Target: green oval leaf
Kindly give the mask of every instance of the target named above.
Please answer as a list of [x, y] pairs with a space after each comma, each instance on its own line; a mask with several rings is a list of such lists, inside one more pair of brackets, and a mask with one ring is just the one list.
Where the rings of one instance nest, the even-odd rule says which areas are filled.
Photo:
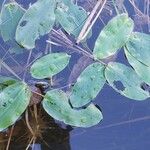
[[67, 32], [72, 34], [76, 37], [78, 36], [82, 28], [87, 17], [87, 12], [81, 7], [75, 4], [70, 0], [64, 0], [60, 1], [58, 0], [56, 9], [55, 11], [56, 19], [64, 29]]
[[128, 51], [129, 50], [125, 50], [125, 53], [127, 58], [129, 62], [136, 72], [143, 80], [145, 82], [149, 84], [150, 84], [150, 66], [148, 66], [142, 63], [136, 59], [134, 59], [136, 58], [132, 56]]
[[134, 24], [132, 19], [127, 16], [129, 15], [125, 14], [122, 14], [115, 17], [111, 20], [108, 23], [101, 32], [97, 39], [95, 43], [95, 45], [93, 53], [95, 57], [95, 58], [99, 59], [103, 59], [108, 57], [116, 53], [118, 49], [119, 49], [123, 46], [124, 46], [128, 39], [130, 35], [133, 30], [133, 28]]
[[147, 91], [145, 91], [141, 88], [143, 81], [136, 73], [132, 68], [126, 66], [126, 65], [114, 62], [110, 63], [109, 63], [105, 71], [105, 75], [106, 79], [111, 87], [121, 94], [131, 99], [138, 100], [143, 100], [149, 98], [149, 92]]
[[9, 3], [3, 6], [5, 7], [2, 8], [1, 15], [1, 22], [0, 26], [1, 30], [1, 35], [4, 41], [13, 40], [15, 38], [15, 34], [17, 26], [19, 22], [19, 21], [25, 12], [25, 10], [20, 6], [16, 3]]
[[35, 46], [35, 40], [39, 38], [39, 36], [42, 36], [50, 32], [54, 24], [55, 20], [54, 10], [56, 6], [55, 1], [56, 0], [39, 0], [31, 6], [26, 12], [23, 16], [19, 23], [17, 27], [16, 34], [16, 40], [19, 44], [28, 49], [33, 49]]
[[5, 88], [4, 90], [0, 91], [0, 131], [4, 130], [5, 129], [16, 122], [17, 120], [25, 110], [28, 105], [30, 100], [31, 92], [28, 87], [25, 83], [18, 82], [16, 83], [11, 85]]
[[42, 104], [46, 112], [51, 116], [57, 120], [62, 121], [67, 124], [74, 126], [81, 127], [89, 127], [95, 125], [100, 122], [103, 118], [102, 113], [98, 110], [100, 109], [96, 108], [93, 104], [90, 105], [85, 109], [78, 110], [72, 109], [70, 105], [69, 104], [67, 94], [60, 90], [51, 90], [53, 91], [48, 91], [46, 94]]
[[126, 47], [130, 54], [136, 59], [142, 63], [150, 67], [150, 57], [149, 59], [150, 55], [150, 35], [143, 33], [136, 32], [134, 33], [133, 34], [128, 42], [127, 41]]
[[13, 84], [17, 82], [17, 80], [10, 77], [4, 76], [0, 76], [0, 91], [7, 87], [8, 86]]
[[43, 79], [46, 78], [51, 77], [56, 74], [63, 70], [68, 64], [70, 59], [70, 56], [65, 53], [52, 53], [47, 55], [43, 57], [42, 57], [39, 59], [32, 65], [30, 70], [32, 77], [39, 79]]
[[94, 63], [90, 65], [81, 73], [82, 74], [78, 77], [77, 81], [73, 87], [72, 90], [70, 97], [70, 101], [73, 107], [80, 107], [85, 105], [91, 101], [91, 100], [95, 98], [104, 85], [106, 80], [104, 76], [104, 72], [105, 66], [99, 63]]

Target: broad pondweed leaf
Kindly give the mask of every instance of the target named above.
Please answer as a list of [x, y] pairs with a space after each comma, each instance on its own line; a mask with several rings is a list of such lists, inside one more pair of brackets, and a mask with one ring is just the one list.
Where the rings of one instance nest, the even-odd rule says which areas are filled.
[[0, 17], [1, 15], [1, 22], [0, 26], [1, 30], [1, 35], [4, 41], [13, 40], [15, 38], [15, 34], [17, 26], [19, 22], [19, 21], [25, 12], [25, 10], [20, 6], [16, 3], [15, 2], [13, 3], [9, 3], [5, 5], [4, 6], [2, 9], [1, 13]]
[[148, 91], [144, 91], [141, 87], [143, 83], [143, 81], [136, 73], [133, 69], [123, 64], [115, 62], [110, 62], [105, 70], [105, 75], [106, 79], [111, 87], [121, 94], [131, 99], [138, 100], [144, 100], [148, 98], [150, 96]]
[[16, 83], [17, 81], [17, 80], [10, 77], [4, 76], [0, 76], [0, 91], [7, 87], [8, 86], [9, 86]]
[[130, 54], [136, 59], [147, 66], [150, 67], [150, 35], [144, 33], [134, 32], [130, 38], [130, 40], [126, 43], [126, 47]]
[[39, 79], [43, 79], [46, 78], [51, 77], [56, 74], [63, 70], [68, 64], [70, 59], [70, 55], [69, 55], [65, 53], [52, 53], [50, 54], [49, 54], [40, 58], [41, 59], [36, 60], [36, 62], [31, 66], [31, 70], [30, 70], [32, 77]]
[[75, 4], [70, 0], [57, 0], [57, 4], [55, 12], [56, 16], [56, 19], [64, 29], [67, 32], [74, 35], [76, 37], [78, 36], [82, 28], [87, 17], [87, 12], [81, 7]]
[[95, 105], [91, 104], [86, 108], [84, 109], [76, 110], [72, 108], [71, 107], [69, 104], [67, 94], [60, 90], [52, 90], [47, 92], [43, 101], [43, 103], [42, 103], [45, 110], [48, 114], [57, 120], [62, 121], [67, 124], [78, 127], [88, 127], [93, 126], [99, 123], [103, 118], [102, 114], [98, 108]]
[[111, 20], [108, 23], [101, 32], [97, 39], [95, 43], [95, 45], [93, 53], [96, 59], [104, 59], [116, 53], [118, 49], [125, 45], [125, 44], [128, 40], [133, 29], [134, 24], [132, 19], [127, 16], [129, 15], [125, 14], [122, 14], [115, 17]]
[[104, 85], [106, 80], [104, 76], [104, 72], [105, 66], [97, 62], [90, 65], [82, 72], [78, 78], [76, 83], [75, 84], [72, 88], [72, 91], [70, 97], [70, 101], [73, 107], [81, 107], [85, 105], [91, 101], [91, 100], [95, 98]]
[[19, 44], [28, 49], [33, 49], [35, 46], [35, 42], [39, 37], [44, 35], [50, 32], [54, 24], [55, 20], [54, 10], [56, 6], [55, 0], [39, 0], [33, 4], [26, 12], [21, 19], [17, 27], [16, 34], [16, 40]]
[[129, 51], [125, 49], [125, 53], [128, 60], [128, 61], [134, 69], [139, 76], [143, 79], [143, 81], [149, 84], [150, 84], [150, 66], [148, 66], [139, 61], [133, 56], [128, 52]]
[[0, 131], [4, 130], [5, 129], [16, 122], [17, 120], [25, 110], [28, 105], [30, 100], [31, 92], [27, 85], [26, 84], [21, 82], [17, 82], [17, 83], [11, 85], [5, 88], [4, 90], [0, 91]]

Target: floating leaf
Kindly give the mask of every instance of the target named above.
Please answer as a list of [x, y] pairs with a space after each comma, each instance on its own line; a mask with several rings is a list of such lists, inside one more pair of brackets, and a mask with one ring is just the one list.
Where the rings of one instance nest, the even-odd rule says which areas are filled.
[[133, 29], [134, 24], [132, 19], [127, 16], [129, 15], [125, 14], [122, 14], [115, 17], [111, 20], [108, 23], [101, 32], [97, 40], [96, 40], [94, 49], [93, 53], [95, 57], [95, 58], [99, 59], [103, 59], [116, 53], [117, 50], [124, 46], [130, 36], [131, 33]]
[[13, 40], [15, 38], [15, 34], [17, 26], [19, 22], [19, 21], [25, 12], [25, 10], [20, 6], [16, 3], [9, 3], [3, 6], [5, 7], [2, 8], [1, 17], [1, 22], [0, 26], [1, 30], [1, 35], [4, 41]]
[[16, 35], [16, 39], [19, 44], [28, 49], [33, 49], [35, 46], [35, 40], [39, 38], [39, 36], [42, 36], [50, 32], [54, 24], [55, 20], [54, 10], [56, 6], [55, 1], [56, 0], [39, 0], [31, 6], [26, 12], [23, 16], [19, 23], [18, 27], [17, 25]]
[[29, 103], [30, 99], [31, 93], [28, 87], [25, 83], [18, 82], [16, 83], [11, 85], [5, 88], [4, 90], [0, 91], [0, 131], [4, 130], [5, 129], [16, 122], [17, 120], [25, 110]]
[[72, 89], [72, 92], [70, 96], [70, 101], [73, 107], [81, 107], [85, 105], [91, 101], [91, 100], [95, 98], [104, 85], [106, 80], [105, 81], [104, 72], [105, 66], [99, 63], [93, 63], [84, 70], [78, 78], [76, 83], [75, 84]]
[[136, 59], [142, 63], [150, 67], [150, 35], [143, 33], [136, 32], [134, 33], [133, 34], [128, 42], [127, 41], [126, 47], [130, 54]]
[[31, 70], [30, 71], [33, 77], [38, 79], [42, 79], [46, 78], [51, 77], [56, 74], [63, 70], [68, 64], [70, 59], [70, 56], [65, 53], [53, 53], [42, 57], [35, 62], [31, 67]]
[[114, 62], [110, 63], [109, 63], [105, 71], [105, 76], [107, 80], [111, 87], [121, 94], [131, 99], [138, 100], [143, 100], [149, 97], [149, 92], [145, 91], [141, 88], [141, 86], [143, 82], [141, 79], [132, 68], [126, 66], [126, 65]]
[[142, 63], [136, 59], [135, 60], [135, 56], [134, 58], [126, 49], [125, 52], [127, 58], [129, 62], [136, 72], [143, 80], [145, 82], [149, 84], [150, 84], [150, 66], [148, 66]]
[[87, 108], [79, 110], [72, 109], [70, 105], [69, 104], [67, 94], [60, 90], [52, 90], [47, 92], [43, 101], [43, 103], [42, 103], [45, 110], [48, 114], [57, 120], [62, 121], [67, 124], [74, 126], [81, 127], [89, 127], [95, 125], [100, 122], [103, 118], [102, 113], [98, 110], [100, 109], [96, 108], [93, 104], [90, 104]]
[[17, 81], [17, 80], [10, 77], [2, 76], [0, 76], [0, 91], [7, 87], [8, 86], [16, 83]]
[[56, 17], [56, 19], [64, 29], [67, 32], [72, 34], [76, 37], [78, 36], [82, 28], [87, 17], [87, 12], [81, 7], [75, 4], [70, 0], [57, 0], [58, 2], [57, 1], [57, 6], [55, 11]]

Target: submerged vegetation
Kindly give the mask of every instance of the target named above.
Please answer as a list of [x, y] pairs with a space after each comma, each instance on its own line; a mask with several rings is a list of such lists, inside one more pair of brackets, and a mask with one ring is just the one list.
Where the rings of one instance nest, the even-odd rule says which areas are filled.
[[[9, 132], [10, 137], [7, 139], [3, 133], [0, 136], [0, 142], [6, 143], [8, 139], [7, 150], [9, 146], [11, 138], [15, 129], [16, 122], [22, 121], [30, 133], [27, 140], [29, 143], [26, 149], [39, 138], [42, 139], [42, 134], [45, 133], [46, 128], [52, 128], [43, 119], [37, 111], [44, 110], [51, 117], [74, 127], [90, 127], [99, 123], [103, 118], [102, 111], [93, 102], [106, 83], [122, 95], [132, 100], [147, 100], [150, 96], [149, 92], [150, 76], [150, 36], [141, 30], [136, 30], [137, 26], [142, 25], [129, 16], [127, 8], [123, 0], [118, 2], [114, 0], [110, 1], [105, 0], [82, 2], [78, 3], [78, 1], [74, 2], [70, 0], [38, 0], [27, 8], [23, 8], [20, 4], [14, 1], [3, 3], [0, 16], [0, 26], [1, 36], [5, 45], [10, 48], [4, 54], [1, 52], [0, 63], [0, 132], [12, 126]], [[79, 53], [81, 57], [71, 72], [68, 81], [69, 83], [63, 87], [57, 86], [58, 79], [55, 80], [56, 76], [64, 72], [72, 61], [75, 52]], [[137, 1], [128, 0], [128, 2], [134, 9], [136, 18], [143, 19], [149, 31], [149, 0], [144, 0], [145, 11], [139, 9]], [[102, 20], [101, 13], [112, 15], [110, 19], [106, 24], [102, 21], [104, 25], [95, 42], [93, 48], [89, 48], [88, 43], [92, 38], [94, 25], [98, 19]], [[122, 48], [130, 66], [119, 62], [115, 62], [114, 58]], [[43, 42], [46, 45], [44, 50], [38, 48], [38, 43], [43, 38], [47, 40]], [[14, 60], [13, 65], [8, 63], [7, 59], [8, 55]], [[43, 55], [37, 56], [38, 51]], [[2, 71], [7, 69], [7, 74]], [[25, 68], [21, 66], [25, 63]], [[19, 66], [19, 70], [14, 68]], [[74, 82], [71, 78], [75, 78]]]

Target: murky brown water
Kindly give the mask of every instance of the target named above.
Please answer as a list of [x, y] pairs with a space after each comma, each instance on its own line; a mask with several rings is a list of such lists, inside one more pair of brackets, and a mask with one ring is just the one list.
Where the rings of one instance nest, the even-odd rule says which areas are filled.
[[[32, 142], [36, 141], [35, 142], [35, 146], [36, 148], [36, 144], [40, 144], [41, 148], [45, 150], [70, 150], [70, 141], [69, 143], [70, 138], [69, 131], [69, 127], [65, 129], [66, 128], [61, 128], [61, 125], [56, 124], [54, 120], [44, 111], [40, 105], [38, 105], [37, 110], [36, 109], [37, 113], [36, 114], [35, 109], [34, 110], [33, 106], [29, 108], [28, 114], [29, 116], [29, 123], [33, 131], [34, 135], [34, 139]], [[32, 138], [33, 138], [33, 134], [32, 134], [27, 126], [24, 114], [23, 116], [15, 125], [12, 132], [11, 140], [9, 148], [9, 150], [25, 150], [30, 143]], [[13, 128], [10, 127], [6, 132], [2, 133], [0, 133], [0, 150], [5, 150], [8, 142], [9, 136], [10, 138], [11, 130]]]

